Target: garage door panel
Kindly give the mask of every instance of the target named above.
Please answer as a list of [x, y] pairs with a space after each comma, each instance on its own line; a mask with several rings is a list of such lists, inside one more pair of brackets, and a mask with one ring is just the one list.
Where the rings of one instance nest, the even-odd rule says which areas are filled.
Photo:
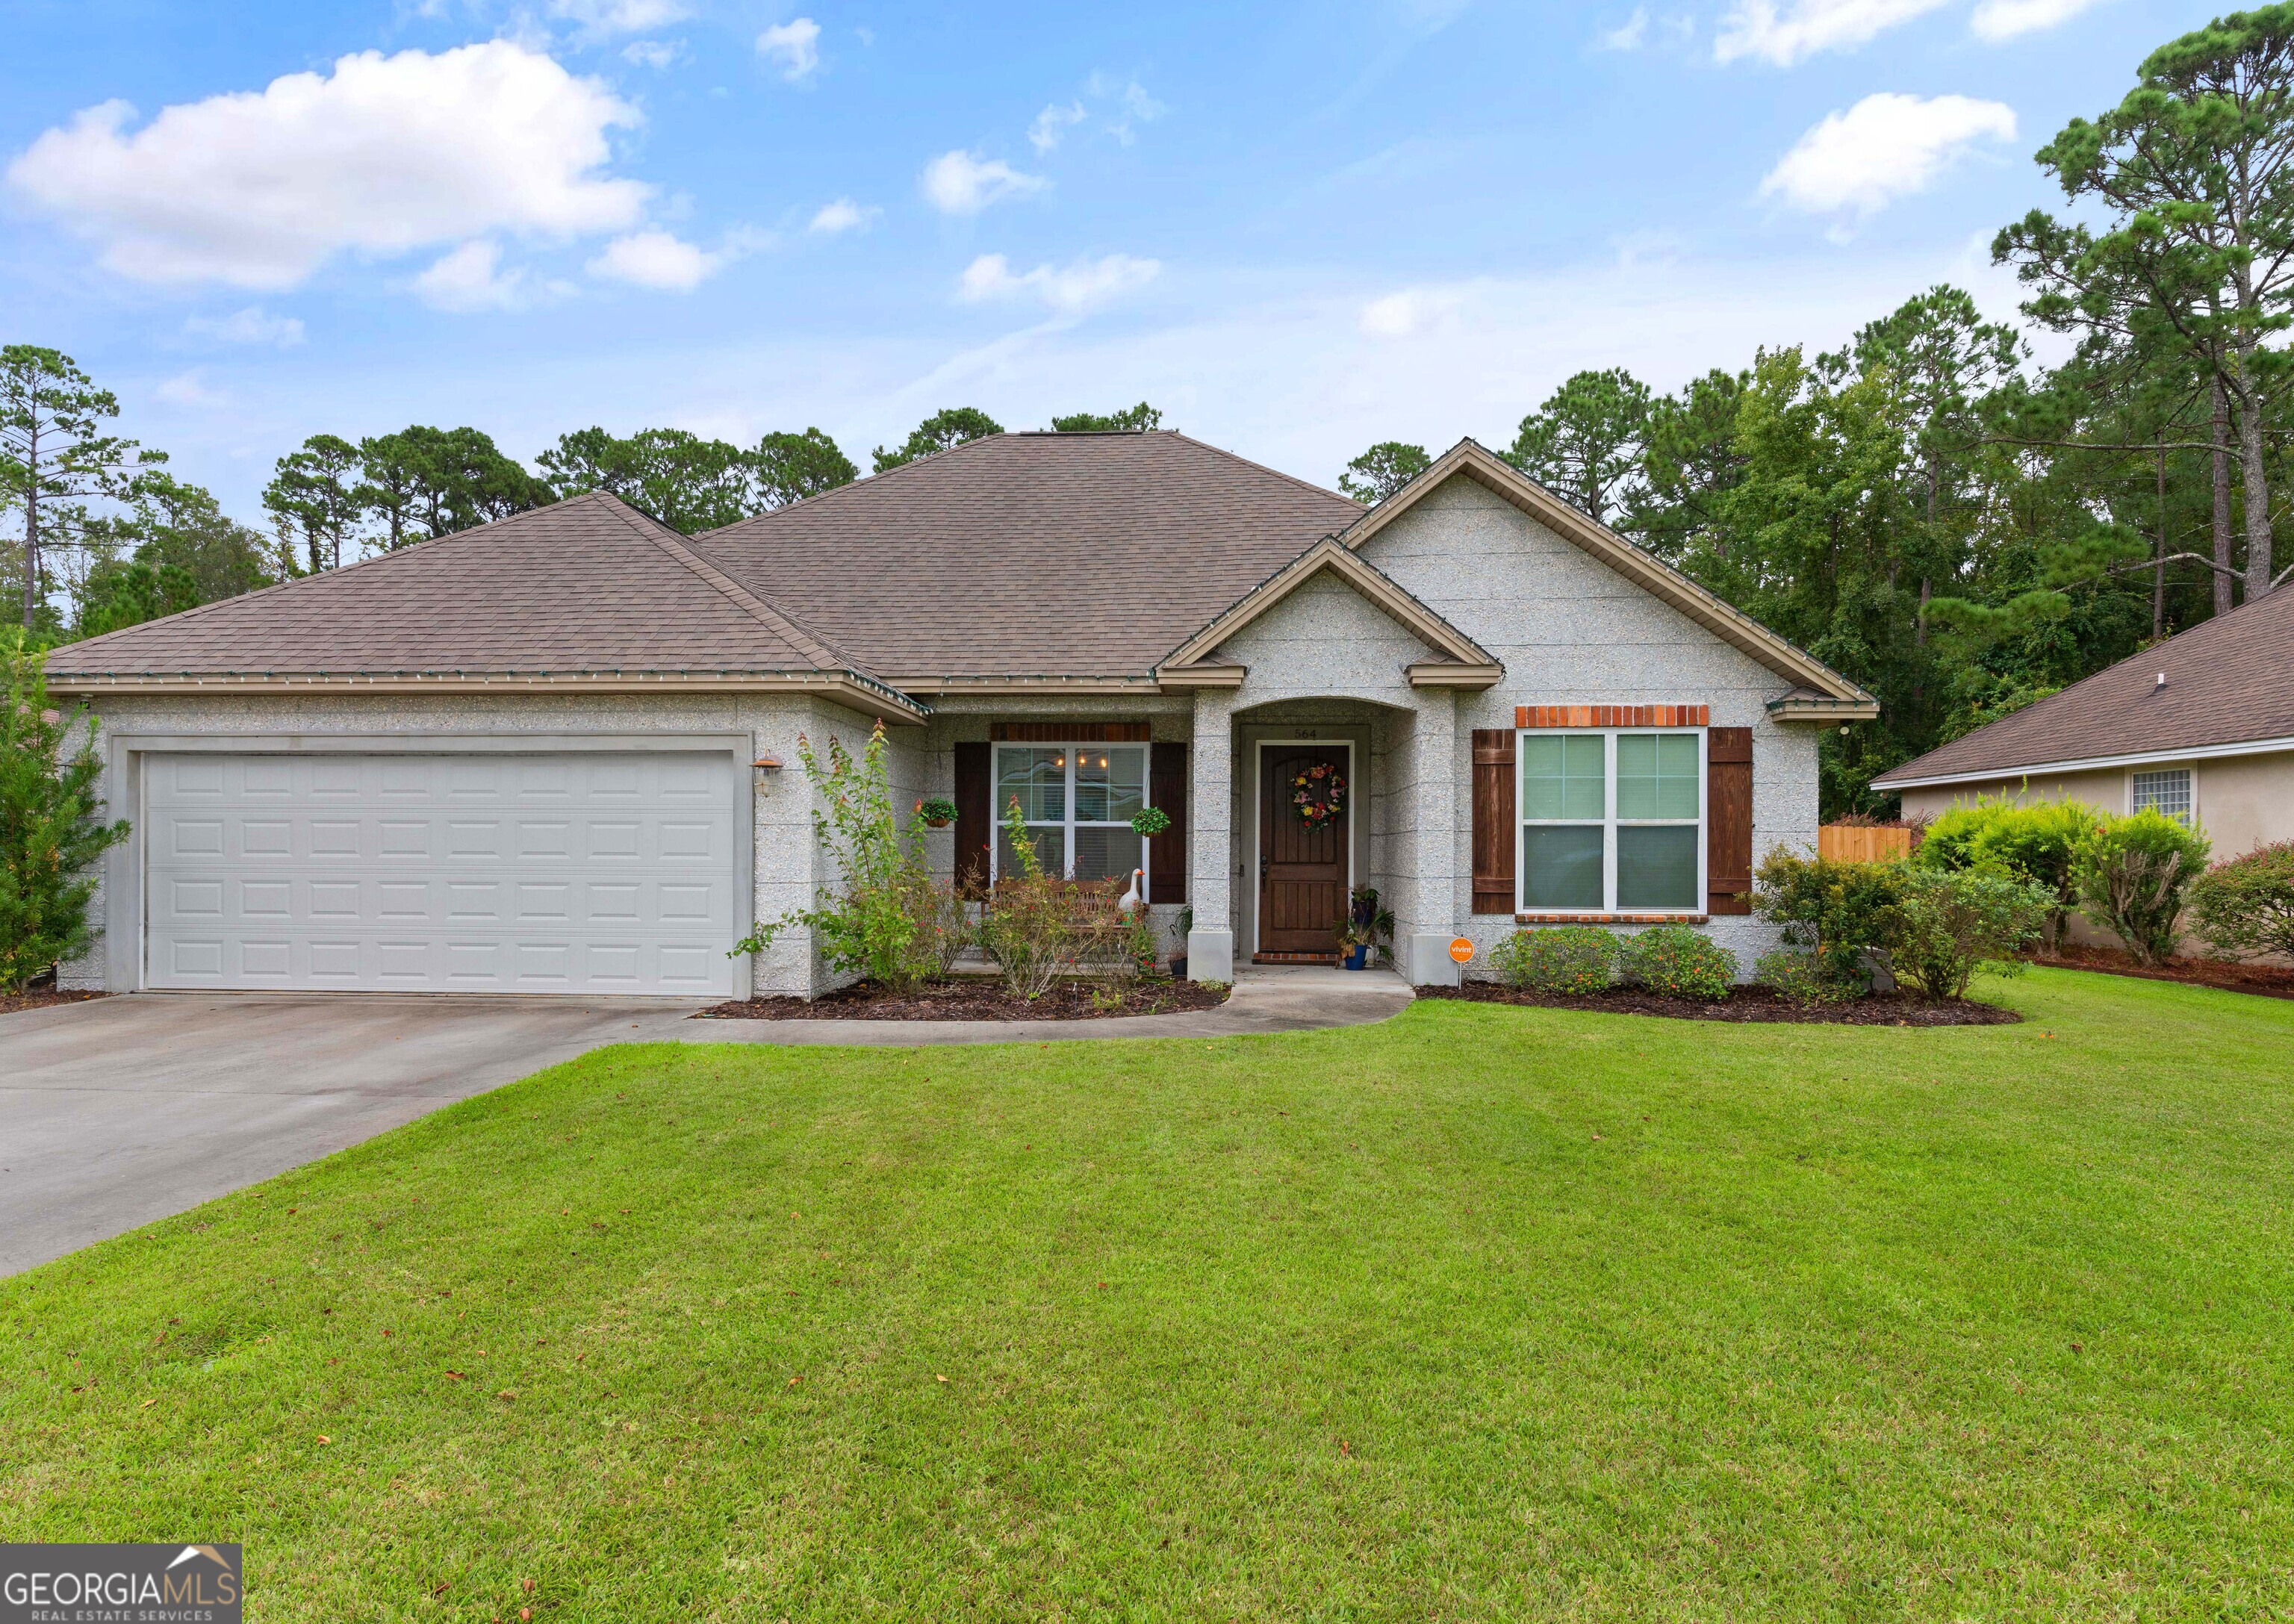
[[147, 981], [153, 986], [730, 994], [731, 962], [724, 955], [737, 930], [734, 767], [724, 757], [631, 752], [593, 756], [154, 756], [147, 760]]

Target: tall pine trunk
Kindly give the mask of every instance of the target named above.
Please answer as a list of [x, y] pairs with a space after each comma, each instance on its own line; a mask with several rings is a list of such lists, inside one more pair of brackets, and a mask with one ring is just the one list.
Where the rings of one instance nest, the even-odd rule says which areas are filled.
[[2213, 580], [2213, 613], [2217, 616], [2228, 613], [2233, 605], [2233, 552], [2231, 499], [2229, 405], [2226, 394], [2218, 373], [2212, 381], [2212, 543], [2215, 569]]
[[39, 499], [40, 458], [37, 419], [30, 429], [26, 465], [26, 513], [24, 554], [24, 576], [21, 611], [22, 627], [28, 635], [35, 627], [39, 595], [40, 539], [39, 534]]

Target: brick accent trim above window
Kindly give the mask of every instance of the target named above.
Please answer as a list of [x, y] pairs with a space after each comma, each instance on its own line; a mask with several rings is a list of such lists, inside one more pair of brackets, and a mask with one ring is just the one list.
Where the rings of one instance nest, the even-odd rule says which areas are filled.
[[1538, 705], [1516, 707], [1515, 726], [1520, 728], [1698, 727], [1709, 726], [1709, 704], [1657, 704], [1654, 705]]
[[1021, 721], [991, 722], [990, 737], [994, 743], [1148, 743], [1151, 735], [1151, 724], [1145, 721]]

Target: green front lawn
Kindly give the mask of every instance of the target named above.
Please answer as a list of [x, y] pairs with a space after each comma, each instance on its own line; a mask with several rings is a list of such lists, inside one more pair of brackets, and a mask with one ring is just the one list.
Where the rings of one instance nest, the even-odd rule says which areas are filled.
[[2033, 1017], [2020, 1027], [1930, 1030], [1729, 1026], [1430, 1002], [1379, 1027], [1266, 1039], [890, 1051], [650, 1046], [596, 1053], [207, 1207], [0, 1285], [0, 1539], [245, 1541], [255, 1619], [725, 1618], [2285, 1617], [2294, 1596], [2294, 1003], [2056, 970], [1980, 988]]

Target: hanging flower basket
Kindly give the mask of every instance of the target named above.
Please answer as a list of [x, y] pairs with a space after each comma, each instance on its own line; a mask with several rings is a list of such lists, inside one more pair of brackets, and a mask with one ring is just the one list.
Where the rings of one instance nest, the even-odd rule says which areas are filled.
[[1332, 764], [1324, 762], [1299, 771], [1291, 780], [1291, 801], [1302, 822], [1312, 827], [1332, 823], [1343, 810], [1347, 786], [1346, 777]]

